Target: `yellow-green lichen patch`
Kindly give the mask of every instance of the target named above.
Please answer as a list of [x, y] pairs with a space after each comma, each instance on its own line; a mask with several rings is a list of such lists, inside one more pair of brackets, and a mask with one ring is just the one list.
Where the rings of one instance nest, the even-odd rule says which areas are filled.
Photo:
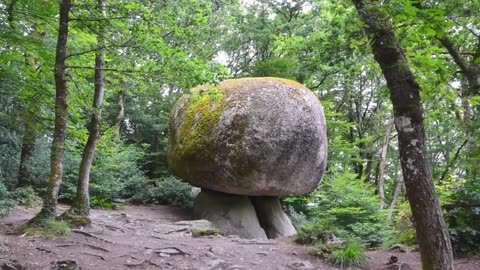
[[202, 163], [213, 158], [214, 152], [213, 131], [219, 120], [225, 104], [223, 93], [220, 89], [212, 88], [192, 93], [186, 101], [183, 119], [175, 135], [175, 146], [170, 154], [170, 159], [172, 167], [176, 170], [186, 172], [188, 171], [187, 166], [192, 165], [197, 161]]

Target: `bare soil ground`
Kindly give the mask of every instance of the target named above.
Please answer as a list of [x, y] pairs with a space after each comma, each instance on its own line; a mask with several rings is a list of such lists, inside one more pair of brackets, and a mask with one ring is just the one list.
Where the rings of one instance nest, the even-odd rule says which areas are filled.
[[[307, 248], [293, 243], [289, 238], [264, 241], [240, 239], [236, 237], [192, 237], [182, 220], [189, 220], [190, 215], [188, 211], [167, 206], [151, 205], [153, 206], [127, 206], [120, 210], [91, 210], [92, 226], [74, 230], [72, 235], [65, 239], [49, 239], [20, 234], [16, 228], [34, 216], [40, 210], [33, 208], [18, 208], [14, 214], [0, 220], [0, 265], [1, 269], [106, 269], [128, 269], [227, 270], [252, 269], [268, 270], [307, 269], [329, 270], [336, 269], [325, 262], [308, 254]], [[420, 269], [419, 257], [417, 253], [368, 252], [370, 269], [399, 269], [385, 266], [392, 254], [398, 257], [403, 269]], [[456, 270], [480, 270], [480, 259], [460, 259], [456, 263]]]

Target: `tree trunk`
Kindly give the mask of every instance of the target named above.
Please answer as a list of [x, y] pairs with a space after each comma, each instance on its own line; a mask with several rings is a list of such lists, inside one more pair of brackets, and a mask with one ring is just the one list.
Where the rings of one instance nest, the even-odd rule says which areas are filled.
[[54, 75], [56, 88], [55, 111], [55, 124], [52, 144], [51, 149], [51, 162], [50, 175], [48, 185], [47, 194], [44, 200], [43, 206], [41, 211], [34, 220], [45, 218], [52, 219], [56, 217], [56, 211], [58, 194], [63, 175], [63, 157], [67, 118], [67, 84], [65, 70], [65, 64], [68, 33], [69, 13], [71, 6], [71, 0], [62, 0], [60, 3], [59, 29], [56, 50], [55, 71]]
[[22, 141], [22, 145], [21, 152], [17, 186], [20, 187], [25, 187], [32, 186], [31, 171], [32, 173], [32, 164], [31, 159], [35, 148], [36, 132], [35, 127], [32, 127], [30, 123], [25, 123], [24, 134]]
[[398, 137], [401, 165], [405, 183], [407, 196], [411, 207], [416, 229], [416, 235], [419, 242], [423, 270], [440, 270], [453, 269], [453, 260], [451, 244], [434, 185], [427, 158], [425, 142], [425, 135], [423, 121], [423, 111], [419, 94], [420, 88], [407, 62], [404, 52], [395, 35], [389, 19], [385, 14], [376, 9], [378, 2], [374, 4], [369, 1], [353, 0], [360, 17], [364, 24], [364, 30], [371, 39], [371, 46], [375, 59], [380, 66], [386, 80], [394, 110], [394, 119]]
[[118, 113], [116, 117], [115, 132], [115, 141], [120, 141], [121, 135], [121, 130], [124, 118], [125, 110], [125, 93], [124, 91], [120, 91], [118, 94], [118, 104], [119, 108]]
[[399, 196], [404, 185], [403, 174], [400, 173], [399, 179], [397, 181], [394, 193], [392, 199], [389, 209], [388, 215], [386, 220], [388, 221], [386, 222], [390, 222], [392, 218], [394, 209], [397, 203], [398, 199]]
[[[100, 136], [100, 123], [103, 99], [104, 97], [104, 56], [105, 52], [104, 48], [106, 39], [103, 27], [100, 27], [98, 34], [98, 40], [97, 45], [99, 49], [96, 55], [95, 62], [95, 73], [94, 84], [95, 88], [94, 92], [93, 109], [92, 113], [88, 139], [84, 149], [80, 166], [78, 183], [77, 188], [76, 200], [72, 208], [66, 215], [77, 225], [83, 225], [90, 222], [89, 217], [90, 202], [89, 199], [89, 188], [90, 174], [96, 148], [98, 140]], [[98, 0], [98, 6], [103, 18], [106, 18], [105, 0]]]
[[384, 184], [384, 171], [387, 155], [388, 146], [390, 141], [390, 136], [393, 125], [393, 118], [390, 118], [387, 125], [387, 128], [382, 147], [381, 158], [379, 165], [379, 170], [377, 182], [378, 186], [378, 190], [380, 198], [380, 209], [384, 208], [385, 201]]

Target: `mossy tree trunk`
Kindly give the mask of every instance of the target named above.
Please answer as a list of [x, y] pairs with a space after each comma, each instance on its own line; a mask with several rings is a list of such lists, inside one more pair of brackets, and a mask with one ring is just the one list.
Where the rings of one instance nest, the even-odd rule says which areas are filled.
[[56, 89], [55, 108], [55, 124], [52, 144], [51, 149], [51, 166], [47, 194], [44, 200], [43, 206], [40, 212], [32, 221], [45, 218], [52, 219], [56, 217], [56, 213], [58, 194], [63, 175], [63, 157], [67, 119], [67, 82], [65, 68], [65, 64], [67, 44], [68, 34], [69, 14], [71, 7], [71, 0], [61, 0], [60, 5], [59, 29], [56, 50], [55, 71], [54, 73]]
[[[99, 49], [96, 54], [95, 62], [94, 89], [93, 109], [92, 113], [88, 139], [84, 149], [79, 171], [79, 175], [75, 202], [71, 209], [66, 213], [73, 219], [72, 222], [78, 225], [79, 224], [89, 223], [89, 211], [90, 207], [89, 190], [90, 174], [98, 140], [100, 136], [100, 122], [102, 109], [102, 105], [104, 97], [104, 67], [105, 43], [106, 37], [104, 28], [100, 26], [97, 39], [98, 39], [97, 45]], [[98, 0], [98, 8], [103, 18], [106, 18], [105, 0]], [[99, 23], [103, 25], [103, 21]]]
[[407, 196], [411, 207], [416, 229], [416, 234], [419, 244], [423, 270], [441, 270], [453, 269], [453, 259], [450, 238], [442, 214], [429, 166], [426, 152], [423, 113], [420, 96], [420, 88], [408, 64], [403, 50], [396, 37], [388, 16], [378, 10], [378, 1], [372, 1], [352, 0], [364, 24], [364, 30], [371, 39], [371, 46], [375, 59], [380, 66], [386, 80], [394, 110], [394, 119], [398, 136], [401, 165], [405, 183]]

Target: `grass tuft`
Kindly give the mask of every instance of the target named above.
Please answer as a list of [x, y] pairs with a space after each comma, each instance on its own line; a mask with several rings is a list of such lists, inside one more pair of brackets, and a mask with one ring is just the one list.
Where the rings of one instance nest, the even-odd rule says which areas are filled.
[[349, 240], [349, 241], [338, 245], [334, 245], [330, 248], [332, 252], [326, 256], [327, 261], [336, 266], [342, 268], [352, 267], [357, 268], [362, 268], [366, 266], [367, 262], [363, 245], [359, 241], [355, 240]]

